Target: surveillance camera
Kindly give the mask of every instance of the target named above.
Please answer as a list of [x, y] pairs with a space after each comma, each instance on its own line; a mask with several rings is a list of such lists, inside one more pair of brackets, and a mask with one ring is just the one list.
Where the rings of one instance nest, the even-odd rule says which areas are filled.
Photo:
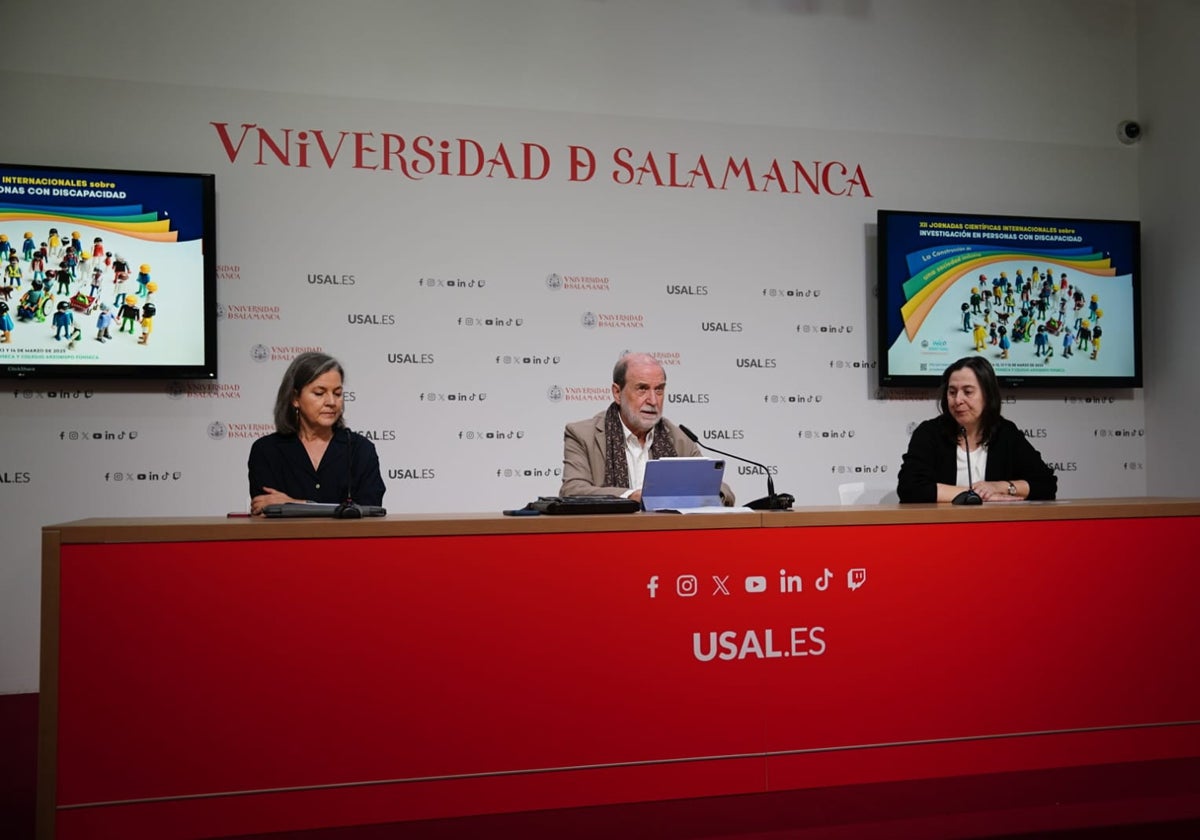
[[1119, 123], [1117, 127], [1117, 138], [1122, 144], [1129, 145], [1137, 143], [1142, 138], [1142, 127], [1137, 121], [1131, 120], [1124, 120]]

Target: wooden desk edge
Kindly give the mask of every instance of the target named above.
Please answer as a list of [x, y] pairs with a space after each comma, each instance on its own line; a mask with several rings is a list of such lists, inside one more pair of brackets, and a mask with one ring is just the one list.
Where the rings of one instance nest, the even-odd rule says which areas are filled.
[[743, 510], [727, 513], [678, 515], [645, 513], [612, 515], [511, 517], [496, 513], [399, 514], [360, 520], [295, 519], [291, 520], [209, 517], [94, 518], [46, 526], [42, 532], [55, 532], [58, 544], [216, 541], [221, 540], [334, 539], [361, 537], [382, 538], [422, 536], [450, 536], [727, 529], [731, 528], [851, 526], [986, 522], [1046, 521], [1050, 520], [1200, 516], [1200, 499], [1176, 497], [1146, 497], [1029, 502], [963, 507], [939, 504], [804, 507], [786, 511], [762, 512]]

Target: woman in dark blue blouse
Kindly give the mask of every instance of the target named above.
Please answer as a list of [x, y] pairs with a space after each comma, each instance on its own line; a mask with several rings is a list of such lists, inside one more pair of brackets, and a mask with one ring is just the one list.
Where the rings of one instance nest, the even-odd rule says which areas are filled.
[[267, 505], [298, 501], [337, 503], [352, 502], [364, 505], [381, 505], [386, 488], [381, 475], [378, 457], [373, 442], [347, 428], [343, 415], [343, 368], [337, 360], [323, 353], [307, 352], [297, 356], [284, 374], [274, 406], [275, 432], [255, 441], [251, 448], [248, 465], [251, 513], [259, 515]]

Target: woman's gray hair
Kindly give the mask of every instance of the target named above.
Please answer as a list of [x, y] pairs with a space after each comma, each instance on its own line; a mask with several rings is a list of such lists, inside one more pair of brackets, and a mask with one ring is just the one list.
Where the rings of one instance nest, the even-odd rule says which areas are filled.
[[[306, 385], [334, 369], [345, 381], [345, 374], [341, 364], [334, 358], [323, 352], [303, 352], [295, 357], [285, 372], [276, 398], [274, 410], [274, 422], [277, 433], [294, 434], [299, 432], [298, 413], [291, 402]], [[335, 425], [336, 430], [346, 427], [343, 420], [340, 416]]]

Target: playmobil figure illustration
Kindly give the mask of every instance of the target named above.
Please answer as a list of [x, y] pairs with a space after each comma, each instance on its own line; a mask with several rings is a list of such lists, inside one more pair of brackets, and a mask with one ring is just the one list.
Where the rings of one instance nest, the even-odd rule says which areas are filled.
[[69, 274], [72, 280], [77, 279], [78, 254], [72, 247], [68, 246], [65, 251], [62, 261], [60, 263], [60, 269], [65, 268]]
[[1036, 335], [1034, 340], [1035, 346], [1035, 357], [1040, 357], [1048, 349], [1049, 343], [1049, 337], [1045, 330], [1044, 326], [1038, 325]]
[[975, 323], [973, 330], [974, 347], [976, 351], [981, 351], [986, 350], [988, 334], [987, 330], [982, 323]]
[[1093, 360], [1097, 359], [1101, 343], [1102, 329], [1100, 325], [1096, 324], [1092, 329], [1092, 351], [1090, 357]]
[[83, 245], [81, 239], [81, 233], [76, 230], [71, 233], [70, 247], [74, 250], [76, 254], [80, 254], [84, 253]]
[[969, 303], [965, 302], [961, 304], [962, 322], [962, 332], [970, 332], [972, 320]]
[[6, 234], [0, 234], [0, 260], [6, 261], [14, 254], [13, 249], [8, 237]]
[[1074, 336], [1069, 326], [1064, 325], [1063, 332], [1063, 358], [1074, 356], [1073, 349]]
[[1025, 340], [1026, 333], [1029, 328], [1029, 319], [1028, 310], [1023, 309], [1013, 325], [1012, 340], [1018, 342]]
[[97, 318], [96, 325], [97, 331], [96, 340], [102, 343], [112, 338], [110, 330], [115, 320], [108, 304], [101, 304], [100, 308], [100, 312]]
[[33, 237], [33, 232], [29, 231], [24, 233], [24, 238], [22, 247], [23, 257], [26, 262], [30, 261], [35, 250], [35, 243]]
[[7, 261], [4, 267], [4, 276], [6, 281], [14, 286], [20, 286], [20, 279], [24, 276], [25, 272], [20, 266], [20, 259], [17, 255], [17, 252], [13, 252], [8, 255]]
[[113, 266], [114, 275], [113, 280], [114, 287], [116, 294], [112, 306], [115, 308], [122, 305], [126, 296], [126, 288], [130, 275], [130, 270], [127, 261], [119, 255], [114, 257]]
[[45, 264], [46, 252], [45, 247], [40, 247], [34, 254], [30, 261], [30, 265], [33, 279], [45, 280]]
[[1083, 320], [1080, 325], [1077, 335], [1077, 349], [1084, 350], [1089, 350], [1092, 336], [1091, 326], [1089, 320]]
[[143, 306], [141, 312], [141, 323], [142, 333], [137, 343], [147, 345], [153, 328], [153, 319], [156, 314], [156, 307], [154, 303], [148, 301]]
[[131, 294], [125, 297], [125, 301], [118, 313], [121, 320], [119, 331], [125, 333], [127, 330], [131, 335], [135, 333], [134, 324], [140, 319], [140, 313], [137, 303], [137, 299], [135, 295]]
[[[57, 292], [60, 294], [68, 294], [70, 290], [71, 275], [64, 260], [59, 269], [53, 273], [57, 282]], [[47, 290], [51, 286], [47, 284]]]
[[139, 287], [136, 294], [140, 297], [146, 297], [147, 293], [147, 287], [151, 280], [151, 268], [150, 264], [144, 263], [140, 265], [139, 273], [136, 279]]
[[1035, 304], [1039, 318], [1045, 319], [1049, 308], [1051, 293], [1044, 287], [1039, 295]]
[[14, 326], [14, 323], [7, 303], [0, 301], [0, 343], [12, 343], [11, 332]]
[[47, 238], [48, 248], [48, 258], [53, 262], [61, 259], [63, 244], [56, 227], [50, 227]]
[[59, 302], [54, 313], [52, 322], [55, 329], [55, 340], [61, 340], [64, 335], [69, 339], [71, 335], [74, 323], [74, 319], [70, 305], [66, 300]]
[[43, 291], [42, 281], [32, 281], [30, 289], [22, 297], [18, 303], [17, 312], [17, 321], [37, 320], [39, 322], [45, 322], [44, 306], [50, 299], [50, 295]]
[[17, 287], [21, 285], [23, 273], [17, 254], [12, 254], [9, 258], [4, 273], [5, 281], [10, 285]]
[[99, 259], [105, 256], [105, 249], [102, 237], [94, 237], [93, 244], [92, 255], [94, 259]]
[[1005, 359], [1009, 359], [1009, 350], [1012, 345], [1007, 333], [1007, 329], [1002, 325], [999, 329], [1000, 343], [1001, 353], [1000, 358]]
[[103, 270], [101, 267], [97, 266], [92, 270], [91, 285], [91, 290], [90, 295], [96, 296], [100, 293]]

